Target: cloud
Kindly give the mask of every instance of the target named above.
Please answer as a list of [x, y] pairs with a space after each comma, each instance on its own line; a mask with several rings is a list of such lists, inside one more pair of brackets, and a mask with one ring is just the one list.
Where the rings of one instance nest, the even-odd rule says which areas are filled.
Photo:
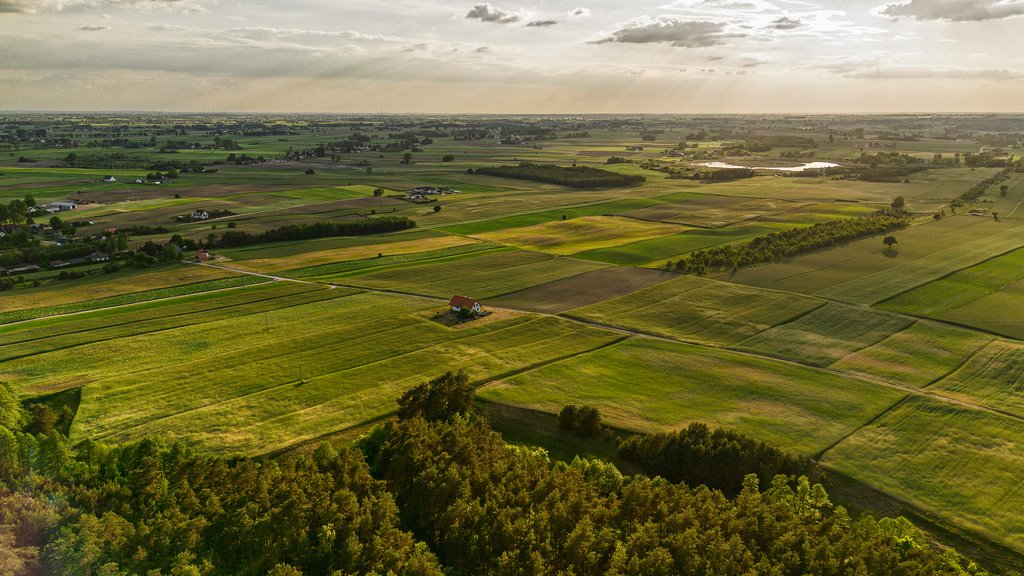
[[1024, 15], [1024, 0], [909, 0], [887, 4], [878, 10], [878, 14], [895, 18], [908, 17], [918, 20], [969, 21], [980, 21], [994, 19], [1000, 19]]
[[569, 17], [579, 18], [588, 17], [591, 15], [591, 11], [585, 7], [578, 7], [569, 11]]
[[549, 27], [558, 24], [558, 22], [554, 20], [538, 20], [536, 21], [532, 21], [526, 24], [527, 27]]
[[0, 13], [32, 13], [36, 10], [30, 5], [33, 3], [22, 0], [0, 0]]
[[684, 20], [668, 17], [661, 17], [657, 19], [642, 17], [626, 24], [606, 38], [597, 41], [596, 43], [632, 43], [645, 44], [649, 43], [668, 44], [674, 47], [688, 48], [705, 47], [723, 44], [727, 37], [738, 37], [742, 35], [724, 33], [725, 24], [720, 22]]
[[489, 3], [476, 4], [466, 15], [465, 18], [474, 19], [478, 19], [484, 22], [489, 22], [502, 24], [506, 24], [518, 22], [522, 17], [520, 14], [502, 9]]
[[802, 21], [798, 19], [787, 17], [789, 16], [784, 16], [770, 22], [769, 27], [778, 30], [791, 30], [799, 27], [802, 25]]
[[101, 25], [97, 26], [86, 25], [88, 26], [83, 26], [79, 28], [79, 30], [88, 32], [108, 30], [110, 29], [110, 27]]
[[849, 61], [823, 65], [815, 67], [846, 78], [861, 79], [894, 80], [916, 80], [941, 79], [964, 80], [968, 79], [996, 81], [1021, 79], [1024, 74], [1006, 69], [983, 69], [948, 66], [913, 65], [888, 65], [883, 63], [873, 62], [867, 64]]

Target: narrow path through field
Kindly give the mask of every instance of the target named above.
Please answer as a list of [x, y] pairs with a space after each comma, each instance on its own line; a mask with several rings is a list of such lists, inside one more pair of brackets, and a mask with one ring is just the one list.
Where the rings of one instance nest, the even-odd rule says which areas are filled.
[[[319, 284], [316, 282], [309, 281], [293, 278], [291, 278], [269, 274], [243, 270], [215, 264], [194, 262], [186, 262], [193, 265], [209, 267], [240, 274], [261, 277], [276, 281], [282, 281], [293, 282], [303, 284]], [[327, 285], [328, 287], [333, 288], [333, 285]]]

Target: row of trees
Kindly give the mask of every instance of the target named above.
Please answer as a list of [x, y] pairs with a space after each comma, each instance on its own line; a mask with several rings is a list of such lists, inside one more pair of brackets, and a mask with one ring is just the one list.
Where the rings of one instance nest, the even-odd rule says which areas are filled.
[[226, 248], [244, 246], [261, 243], [301, 240], [340, 236], [350, 236], [372, 234], [402, 230], [415, 227], [415, 222], [403, 216], [382, 216], [337, 222], [319, 222], [311, 224], [288, 225], [257, 234], [233, 230], [225, 231], [216, 243], [218, 247]]
[[1012, 167], [1008, 167], [994, 175], [981, 181], [973, 186], [967, 191], [958, 196], [951, 202], [951, 206], [955, 208], [960, 207], [975, 200], [985, 194], [990, 187], [1008, 179], [1014, 170]]
[[869, 216], [824, 221], [808, 227], [800, 227], [758, 236], [743, 244], [721, 246], [693, 252], [676, 262], [668, 261], [667, 266], [682, 272], [702, 275], [717, 270], [724, 270], [764, 263], [867, 236], [904, 228], [910, 224], [909, 214], [899, 209], [886, 209]]
[[402, 397], [400, 419], [386, 423], [348, 449], [322, 445], [308, 455], [230, 460], [197, 454], [183, 444], [151, 439], [112, 447], [88, 441], [72, 447], [58, 429], [28, 431], [32, 418], [5, 385], [0, 387], [0, 573], [18, 576], [41, 573], [59, 576], [264, 575], [277, 576], [375, 574], [420, 576], [463, 575], [623, 574], [930, 575], [984, 574], [952, 551], [940, 552], [905, 519], [852, 518], [842, 507], [833, 505], [820, 485], [779, 475], [764, 485], [751, 473], [732, 499], [710, 488], [622, 474], [610, 463], [577, 459], [570, 463], [552, 462], [543, 451], [511, 446], [470, 411], [472, 397], [463, 375], [449, 373]]
[[647, 180], [641, 175], [622, 174], [592, 167], [578, 166], [567, 167], [547, 164], [538, 164], [523, 162], [515, 166], [482, 167], [475, 170], [476, 173], [509, 178], [522, 179], [579, 188], [612, 187], [640, 185]]

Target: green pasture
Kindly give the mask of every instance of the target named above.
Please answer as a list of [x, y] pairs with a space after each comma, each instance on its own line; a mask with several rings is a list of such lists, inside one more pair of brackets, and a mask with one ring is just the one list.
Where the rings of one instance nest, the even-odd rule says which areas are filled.
[[929, 390], [941, 391], [943, 395], [976, 403], [1024, 418], [1024, 397], [1020, 394], [1024, 385], [1024, 343], [995, 340], [982, 348], [957, 370], [945, 378], [935, 383]]
[[914, 397], [905, 401], [874, 422], [861, 429], [824, 454], [823, 464], [899, 499], [906, 501], [944, 520], [983, 535], [992, 540], [1024, 553], [1024, 517], [1019, 513], [1024, 505], [1024, 492], [1019, 489], [1024, 470], [1024, 433], [1020, 421], [991, 413]]
[[748, 240], [753, 237], [770, 232], [771, 228], [755, 226], [741, 226], [715, 229], [691, 229], [681, 233], [628, 243], [606, 248], [595, 249], [577, 253], [575, 257], [623, 265], [661, 267], [668, 260], [676, 259], [693, 251], [719, 245]]
[[557, 313], [580, 307], [597, 303], [633, 292], [639, 289], [675, 278], [674, 274], [668, 272], [628, 267], [609, 267], [586, 272], [535, 286], [487, 301], [489, 305], [545, 313]]
[[815, 454], [884, 411], [903, 396], [898, 391], [810, 368], [732, 352], [640, 338], [536, 369], [484, 387], [478, 393], [484, 400], [556, 414], [567, 403], [584, 403], [596, 406], [609, 424], [630, 430], [653, 431], [677, 429], [697, 420], [748, 434], [774, 445], [805, 455]]

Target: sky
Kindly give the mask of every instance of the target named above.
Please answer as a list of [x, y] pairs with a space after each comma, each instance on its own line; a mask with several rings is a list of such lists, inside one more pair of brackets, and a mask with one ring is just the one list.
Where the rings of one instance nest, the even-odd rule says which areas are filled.
[[405, 0], [265, 0], [255, 3], [221, 0], [0, 0], [0, 110], [242, 112], [578, 114], [591, 113], [809, 113], [1024, 112], [1024, 0], [496, 0], [492, 2]]

